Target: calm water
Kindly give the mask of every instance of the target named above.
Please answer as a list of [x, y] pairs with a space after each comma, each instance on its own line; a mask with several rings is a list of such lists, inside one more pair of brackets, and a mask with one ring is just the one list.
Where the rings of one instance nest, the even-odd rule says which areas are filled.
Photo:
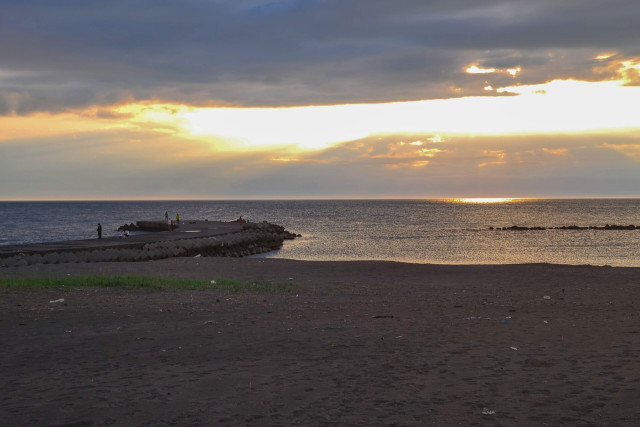
[[506, 203], [478, 204], [428, 200], [278, 201], [96, 202], [0, 202], [0, 244], [95, 238], [97, 222], [103, 223], [103, 236], [116, 235], [117, 226], [143, 219], [162, 219], [166, 210], [173, 218], [177, 212], [186, 219], [232, 220], [241, 215], [247, 220], [276, 222], [293, 232], [303, 234], [302, 238], [287, 242], [282, 250], [265, 255], [271, 257], [313, 260], [342, 260], [365, 259], [390, 260], [425, 263], [472, 264], [541, 262], [627, 266], [640, 266], [640, 231], [609, 231], [595, 230], [575, 231], [555, 230], [514, 232], [489, 230], [490, 226], [501, 227], [514, 225], [551, 227], [576, 224], [582, 226], [603, 226], [607, 224], [640, 225], [640, 199], [590, 199], [586, 200], [529, 200]]

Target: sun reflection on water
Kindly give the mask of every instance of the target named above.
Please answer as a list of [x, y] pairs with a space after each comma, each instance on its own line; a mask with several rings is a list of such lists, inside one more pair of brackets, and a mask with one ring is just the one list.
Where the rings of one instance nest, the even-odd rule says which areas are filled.
[[448, 200], [452, 202], [457, 203], [480, 204], [488, 204], [507, 203], [520, 201], [525, 199], [515, 198], [456, 198]]

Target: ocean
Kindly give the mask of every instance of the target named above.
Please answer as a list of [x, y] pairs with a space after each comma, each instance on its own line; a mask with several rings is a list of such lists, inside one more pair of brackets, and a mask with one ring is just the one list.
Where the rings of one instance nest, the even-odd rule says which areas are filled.
[[420, 263], [471, 264], [550, 263], [626, 266], [640, 266], [640, 230], [553, 230], [503, 231], [494, 228], [514, 226], [541, 227], [627, 225], [632, 224], [640, 226], [640, 199], [528, 199], [486, 203], [479, 203], [469, 200], [319, 200], [245, 201], [139, 201], [53, 202], [0, 202], [0, 244], [10, 244], [95, 238], [97, 223], [103, 224], [103, 236], [118, 235], [116, 229], [121, 225], [141, 220], [162, 219], [166, 210], [173, 219], [178, 212], [182, 219], [235, 220], [240, 216], [251, 221], [267, 221], [279, 224], [303, 237], [285, 243], [283, 249], [260, 256], [306, 260], [387, 260]]

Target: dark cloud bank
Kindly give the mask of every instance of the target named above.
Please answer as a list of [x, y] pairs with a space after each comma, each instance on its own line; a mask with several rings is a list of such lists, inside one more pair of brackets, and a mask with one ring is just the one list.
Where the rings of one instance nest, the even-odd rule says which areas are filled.
[[[577, 77], [587, 79], [614, 77], [618, 67], [593, 61], [594, 54], [612, 50], [619, 54], [610, 61], [640, 56], [640, 3], [635, 0], [440, 1], [336, 0], [243, 1], [165, 0], [114, 1], [68, 0], [0, 1], [0, 114], [54, 111], [96, 104], [105, 105], [134, 100], [162, 100], [204, 105], [300, 105], [411, 100], [482, 94], [486, 81], [495, 87], [506, 84], [542, 82], [554, 78]], [[470, 63], [501, 69], [519, 67], [523, 70], [515, 79], [505, 73], [489, 75], [467, 75], [463, 68]]]

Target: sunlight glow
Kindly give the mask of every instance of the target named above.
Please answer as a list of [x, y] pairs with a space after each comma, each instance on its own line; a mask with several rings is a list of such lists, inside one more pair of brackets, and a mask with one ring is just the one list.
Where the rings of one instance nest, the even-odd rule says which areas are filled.
[[513, 77], [515, 77], [520, 73], [521, 69], [520, 67], [515, 67], [517, 68], [506, 69], [506, 72], [512, 76]]
[[481, 204], [491, 204], [508, 203], [518, 201], [524, 199], [514, 198], [458, 198], [454, 199], [448, 199], [455, 203]]
[[596, 60], [606, 60], [616, 55], [618, 53], [616, 52], [606, 52], [600, 54], [593, 58]]
[[301, 149], [318, 149], [327, 147], [333, 143], [362, 138], [370, 133], [371, 126], [366, 117], [372, 115], [376, 106], [364, 105], [338, 105], [339, 106], [271, 108], [203, 108], [184, 113], [180, 116], [188, 123], [185, 127], [192, 135], [221, 135], [231, 139], [236, 147], [245, 145], [266, 147], [295, 145]]
[[480, 68], [476, 65], [470, 65], [465, 71], [470, 74], [486, 74], [495, 73], [497, 69], [493, 68]]
[[277, 108], [176, 108], [163, 113], [144, 110], [144, 117], [170, 121], [183, 128], [184, 132], [202, 138], [216, 136], [227, 141], [229, 149], [240, 150], [261, 147], [295, 147], [299, 150], [313, 150], [326, 148], [337, 143], [363, 138], [373, 134], [396, 133], [434, 133], [433, 141], [441, 141], [440, 134], [518, 134], [556, 132], [581, 132], [608, 129], [639, 128], [636, 111], [640, 111], [640, 87], [624, 86], [624, 81], [589, 82], [570, 80], [557, 80], [544, 84], [511, 86], [496, 89], [498, 93], [517, 95], [504, 97], [476, 97], [378, 104], [357, 104]]
[[[278, 150], [278, 158], [297, 158], [297, 153], [328, 148], [338, 143], [357, 140], [378, 134], [423, 134], [426, 142], [445, 143], [445, 137], [460, 135], [515, 135], [557, 133], [569, 133], [640, 129], [637, 113], [640, 109], [640, 86], [628, 85], [626, 80], [591, 82], [571, 80], [556, 80], [544, 84], [508, 86], [494, 89], [496, 93], [513, 96], [482, 96], [374, 104], [351, 104], [327, 106], [252, 108], [207, 107], [203, 108], [181, 105], [154, 103], [127, 104], [97, 111], [91, 109], [55, 115], [38, 115], [0, 118], [0, 140], [18, 137], [36, 137], [48, 134], [103, 130], [118, 130], [178, 136], [208, 145], [217, 152], [269, 151]], [[498, 164], [503, 160], [490, 153], [481, 166]], [[637, 62], [625, 62], [622, 69], [637, 73], [640, 67]], [[415, 140], [407, 143], [418, 147], [423, 142]], [[547, 153], [562, 154], [561, 150]]]
[[300, 160], [296, 158], [272, 158], [271, 160], [273, 161], [286, 163], [289, 162], [295, 162]]
[[624, 74], [629, 71], [631, 71], [640, 72], [640, 62], [628, 61], [624, 61], [621, 63], [623, 67], [622, 70], [623, 74]]
[[516, 77], [521, 71], [521, 67], [509, 68], [505, 69], [489, 68], [481, 68], [474, 64], [472, 64], [465, 69], [465, 72], [469, 74], [483, 74], [502, 73], [506, 73], [512, 76], [512, 77]]

